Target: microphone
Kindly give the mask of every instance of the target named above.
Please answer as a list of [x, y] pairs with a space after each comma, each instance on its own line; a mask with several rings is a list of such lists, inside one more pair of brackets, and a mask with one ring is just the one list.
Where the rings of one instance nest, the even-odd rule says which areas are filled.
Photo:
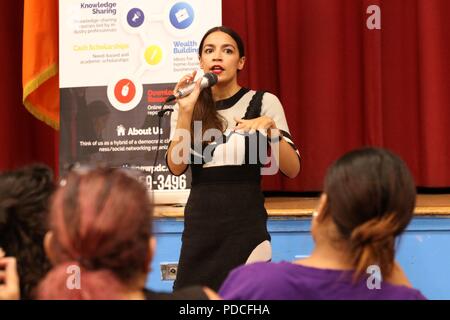
[[[177, 91], [177, 92], [167, 98], [165, 102], [166, 103], [170, 102], [182, 97], [188, 96], [194, 90], [195, 86], [195, 81], [187, 86], [178, 90]], [[218, 82], [218, 78], [216, 74], [212, 73], [205, 73], [202, 78], [200, 86], [202, 90], [203, 89], [214, 85]]]

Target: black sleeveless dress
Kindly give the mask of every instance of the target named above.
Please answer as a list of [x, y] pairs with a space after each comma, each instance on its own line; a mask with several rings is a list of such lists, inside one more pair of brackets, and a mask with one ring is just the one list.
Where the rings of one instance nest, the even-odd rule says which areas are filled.
[[[250, 147], [251, 135], [247, 134], [241, 136], [245, 145], [245, 162], [241, 165], [203, 167], [210, 159], [196, 159], [192, 155], [190, 167], [192, 174], [191, 192], [185, 208], [184, 219], [184, 229], [182, 237], [182, 246], [174, 289], [178, 289], [193, 285], [203, 285], [217, 290], [232, 269], [245, 263], [252, 251], [261, 243], [266, 240], [270, 240], [270, 236], [267, 230], [267, 214], [264, 204], [264, 198], [261, 188], [261, 167], [266, 159], [259, 159], [256, 163], [250, 155]], [[244, 118], [249, 119], [260, 117], [263, 92], [256, 92], [247, 108]], [[234, 132], [223, 137], [223, 142], [227, 144]], [[256, 132], [256, 140], [265, 139], [267, 147], [267, 138]]]

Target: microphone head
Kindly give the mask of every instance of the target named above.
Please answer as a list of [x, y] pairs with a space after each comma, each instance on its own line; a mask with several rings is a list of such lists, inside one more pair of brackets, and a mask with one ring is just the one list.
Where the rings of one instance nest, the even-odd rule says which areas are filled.
[[[201, 79], [200, 88], [203, 89], [210, 87], [214, 85], [218, 82], [218, 78], [216, 74], [212, 73], [205, 73]], [[193, 82], [187, 86], [178, 90], [173, 96], [168, 97], [166, 101], [165, 102], [167, 103], [176, 99], [180, 97], [183, 97], [190, 94], [194, 89], [195, 87], [195, 83]]]
[[207, 79], [208, 81], [208, 87], [210, 87], [214, 85], [218, 82], [218, 77], [215, 73], [209, 72], [211, 73], [205, 73], [203, 77]]

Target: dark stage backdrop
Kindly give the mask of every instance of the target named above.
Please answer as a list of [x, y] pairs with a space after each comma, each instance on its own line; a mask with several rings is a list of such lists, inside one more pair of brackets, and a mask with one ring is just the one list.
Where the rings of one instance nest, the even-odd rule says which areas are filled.
[[[418, 186], [433, 187], [450, 187], [450, 46], [450, 1], [444, 0], [223, 0], [223, 23], [239, 31], [245, 40], [247, 52], [247, 66], [240, 76], [242, 85], [275, 93], [283, 103], [291, 132], [302, 154], [302, 171], [296, 179], [290, 180], [279, 175], [264, 178], [264, 189], [279, 191], [320, 191], [326, 168], [338, 157], [348, 150], [365, 145], [383, 146], [399, 154], [407, 163], [414, 174]], [[21, 1], [7, 1], [0, 13], [0, 32], [2, 47], [0, 58], [3, 64], [0, 88], [3, 103], [0, 113], [0, 170], [38, 161], [46, 163], [56, 169], [58, 153], [58, 134], [31, 116], [21, 104], [21, 38], [23, 5]], [[376, 13], [370, 5], [378, 5], [381, 9], [381, 29], [369, 29], [367, 25], [376, 27], [378, 21], [372, 19]]]

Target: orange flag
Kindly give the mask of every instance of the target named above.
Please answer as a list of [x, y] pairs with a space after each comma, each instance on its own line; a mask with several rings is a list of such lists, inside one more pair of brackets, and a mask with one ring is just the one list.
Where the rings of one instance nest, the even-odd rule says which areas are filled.
[[23, 103], [28, 110], [37, 118], [43, 121], [55, 129], [59, 129], [59, 108], [60, 110], [59, 93], [58, 60], [58, 0], [24, 0], [23, 50], [23, 67], [22, 74], [23, 96]]

